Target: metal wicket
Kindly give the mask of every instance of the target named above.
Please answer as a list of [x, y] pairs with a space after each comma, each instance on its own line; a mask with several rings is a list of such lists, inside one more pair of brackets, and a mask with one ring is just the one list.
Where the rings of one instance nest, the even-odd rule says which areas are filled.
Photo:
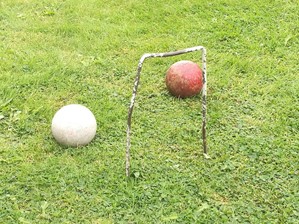
[[207, 138], [206, 129], [207, 121], [206, 117], [207, 113], [207, 77], [206, 54], [206, 49], [202, 46], [196, 46], [194, 47], [185, 49], [172, 52], [158, 53], [147, 53], [142, 56], [139, 61], [137, 69], [137, 72], [134, 84], [133, 91], [128, 112], [127, 129], [127, 134], [126, 157], [126, 176], [128, 177], [130, 173], [130, 158], [131, 136], [130, 138], [131, 131], [132, 115], [135, 102], [139, 83], [140, 79], [141, 69], [142, 71], [143, 62], [148, 58], [163, 57], [167, 57], [179, 55], [192, 52], [198, 51], [202, 50], [202, 65], [203, 77], [202, 100], [202, 130], [203, 150], [203, 154], [205, 158], [209, 158], [208, 154], [207, 145]]

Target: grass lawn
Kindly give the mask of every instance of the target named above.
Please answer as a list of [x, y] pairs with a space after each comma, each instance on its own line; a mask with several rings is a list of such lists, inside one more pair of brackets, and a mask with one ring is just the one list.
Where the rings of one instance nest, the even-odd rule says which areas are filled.
[[[298, 60], [299, 40], [299, 6], [297, 1], [287, 0], [259, 0], [255, 1], [219, 0], [212, 1], [198, 0], [148, 0], [144, 1], [130, 0], [0, 0], [0, 223], [89, 223], [96, 224], [127, 223], [296, 223], [299, 219], [299, 64]], [[141, 76], [141, 82], [133, 115], [131, 177], [125, 177], [126, 122], [138, 60], [145, 53], [174, 51], [199, 45], [206, 46], [208, 53], [208, 144], [210, 159], [203, 159], [201, 136], [201, 96], [180, 100], [169, 95], [164, 84], [165, 72], [171, 64], [179, 60], [192, 60], [200, 64], [200, 53], [196, 52], [175, 57], [150, 59], [145, 62]], [[58, 145], [53, 139], [50, 129], [52, 116], [60, 107], [73, 103], [83, 104], [93, 111], [98, 123], [97, 137], [88, 146], [80, 148], [69, 148]]]

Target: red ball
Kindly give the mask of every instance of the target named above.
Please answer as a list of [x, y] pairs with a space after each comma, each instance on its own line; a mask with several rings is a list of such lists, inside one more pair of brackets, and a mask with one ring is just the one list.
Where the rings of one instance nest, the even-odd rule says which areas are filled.
[[181, 98], [191, 97], [199, 93], [201, 90], [203, 86], [203, 80], [202, 71], [198, 65], [191, 61], [183, 60], [175, 63], [167, 70], [166, 75], [166, 80], [165, 78], [167, 88], [170, 93], [174, 96]]

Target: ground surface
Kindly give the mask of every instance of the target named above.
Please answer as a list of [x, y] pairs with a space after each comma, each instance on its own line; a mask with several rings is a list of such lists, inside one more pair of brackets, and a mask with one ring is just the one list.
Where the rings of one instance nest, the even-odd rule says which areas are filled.
[[[176, 0], [121, 1], [89, 0], [1, 0], [0, 8], [0, 223], [241, 223], [296, 223], [299, 219], [298, 171], [299, 163], [299, 85], [298, 72], [299, 26], [298, 22], [299, 8], [297, 1], [287, 0], [230, 1]], [[208, 54], [208, 143], [211, 159], [207, 161], [202, 157], [200, 96], [184, 100], [175, 99], [168, 94], [164, 82], [164, 73], [171, 64], [182, 59], [200, 62], [199, 52], [171, 58], [150, 59], [145, 63], [133, 118], [132, 149], [132, 173], [129, 179], [124, 176], [124, 164], [127, 111], [130, 99], [138, 60], [143, 53], [172, 51], [197, 45], [207, 46]], [[62, 106], [71, 103], [81, 103], [93, 111], [99, 123], [96, 139], [86, 147], [77, 149], [61, 147], [55, 143], [50, 131], [50, 123], [55, 112]]]

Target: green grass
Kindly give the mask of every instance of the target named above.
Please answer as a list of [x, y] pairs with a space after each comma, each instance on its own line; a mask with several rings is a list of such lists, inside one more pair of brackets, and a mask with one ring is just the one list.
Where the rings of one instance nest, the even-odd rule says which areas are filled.
[[[298, 172], [299, 164], [299, 70], [298, 55], [299, 43], [298, 6], [297, 1], [277, 0], [240, 1], [152, 0], [143, 1], [67, 0], [1, 0], [0, 8], [0, 223], [221, 223], [296, 223], [299, 218]], [[143, 53], [172, 51], [203, 44], [208, 50], [208, 143], [211, 159], [206, 160], [202, 157], [200, 96], [184, 100], [175, 99], [166, 92], [164, 81], [165, 70], [175, 61], [185, 59], [200, 62], [199, 52], [168, 58], [150, 59], [144, 64], [136, 107], [133, 115], [132, 152], [132, 176], [127, 180], [124, 168], [127, 111], [130, 99], [138, 61]], [[91, 144], [82, 148], [67, 148], [59, 146], [52, 137], [50, 129], [52, 116], [62, 106], [71, 103], [80, 103], [91, 109], [95, 115], [98, 123], [97, 136]]]

